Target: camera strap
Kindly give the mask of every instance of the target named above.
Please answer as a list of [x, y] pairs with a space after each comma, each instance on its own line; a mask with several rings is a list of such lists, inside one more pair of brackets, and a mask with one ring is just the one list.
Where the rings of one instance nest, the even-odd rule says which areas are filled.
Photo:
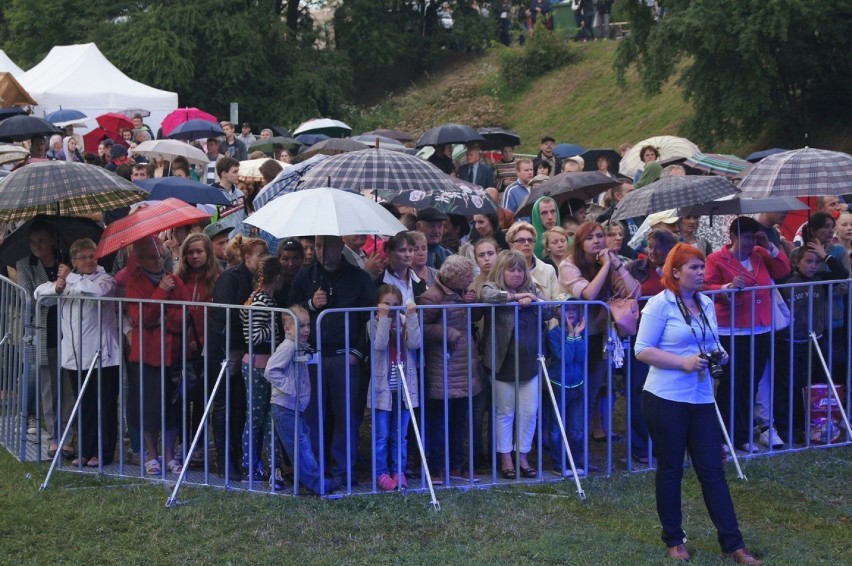
[[696, 301], [700, 314], [697, 318], [698, 325], [702, 333], [702, 340], [699, 339], [692, 323], [693, 316], [689, 312], [684, 303], [680, 294], [675, 292], [676, 302], [685, 322], [690, 329], [698, 345], [700, 353], [703, 355], [705, 354], [704, 346], [706, 342], [706, 331], [709, 326], [709, 322], [706, 317], [699, 299], [696, 296]]

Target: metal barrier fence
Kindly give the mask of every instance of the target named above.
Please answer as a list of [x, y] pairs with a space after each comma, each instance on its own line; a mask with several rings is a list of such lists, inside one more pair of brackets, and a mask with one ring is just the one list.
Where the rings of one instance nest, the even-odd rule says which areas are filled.
[[[381, 492], [391, 485], [430, 492], [437, 505], [434, 487], [469, 488], [573, 477], [582, 496], [578, 478], [586, 474], [653, 469], [652, 448], [639, 414], [639, 397], [647, 369], [633, 357], [631, 342], [582, 330], [581, 384], [574, 373], [545, 363], [555, 357], [546, 333], [556, 320], [564, 321], [567, 304], [577, 305], [588, 322], [600, 311], [608, 321], [607, 304], [596, 301], [538, 302], [524, 310], [515, 303], [418, 306], [419, 347], [376, 323], [376, 308], [322, 312], [312, 324], [315, 348], [294, 347], [287, 371], [307, 365], [311, 399], [303, 410], [284, 410], [270, 401], [270, 387], [261, 370], [267, 359], [259, 347], [242, 340], [238, 314], [244, 311], [251, 330], [269, 314], [293, 320], [293, 333], [299, 333], [298, 313], [280, 309], [105, 297], [60, 298], [56, 309], [65, 313], [54, 328], [46, 328], [46, 308], [56, 297], [31, 300], [22, 289], [4, 278], [0, 283], [0, 316], [4, 322], [0, 440], [20, 461], [52, 461], [45, 488], [54, 469], [177, 481], [170, 504], [183, 483], [289, 494], [316, 493], [327, 495]], [[757, 445], [764, 431], [782, 424], [784, 447], [769, 446], [758, 455], [850, 443], [834, 417], [841, 407], [850, 408], [851, 292], [837, 282], [820, 285], [792, 284], [771, 287], [792, 295], [791, 324], [777, 331], [774, 317], [768, 329], [749, 328], [729, 349], [731, 368], [746, 358], [751, 365], [766, 356], [769, 375], [732, 374], [722, 412], [731, 435]], [[811, 435], [811, 404], [804, 404], [803, 415], [793, 412], [800, 389], [826, 380], [810, 338], [816, 317], [814, 288], [830, 292], [843, 306], [826, 303], [826, 330], [819, 339], [835, 383], [846, 386], [841, 406], [825, 401], [828, 416], [823, 428]], [[62, 439], [98, 461], [95, 467], [63, 460]], [[44, 382], [55, 383], [53, 427], [42, 421]], [[756, 288], [749, 288], [731, 302], [732, 316], [741, 308], [757, 309]], [[149, 366], [138, 359], [130, 361], [134, 349], [161, 360], [175, 354], [171, 363]], [[191, 348], [190, 319], [207, 339], [202, 352]], [[276, 394], [298, 400], [305, 390], [297, 379], [294, 388]], [[27, 417], [34, 413], [39, 420], [36, 434], [27, 434]], [[552, 342], [565, 345], [565, 325], [557, 326]], [[513, 466], [506, 466], [496, 449], [509, 447]], [[128, 331], [133, 327], [168, 329], [158, 335]], [[273, 325], [269, 338], [275, 344], [281, 341], [283, 329]], [[386, 383], [394, 375], [406, 385], [389, 392]], [[57, 353], [47, 351], [47, 334], [57, 337]], [[505, 353], [513, 366], [501, 373], [498, 359]], [[589, 442], [593, 432], [605, 432], [602, 443]], [[399, 308], [392, 317], [400, 328], [405, 327]], [[746, 416], [735, 397], [744, 391]], [[733, 293], [708, 292], [717, 301]], [[413, 405], [409, 398], [419, 400], [408, 414], [397, 409]], [[615, 404], [616, 392], [622, 392], [625, 407]], [[830, 331], [836, 313], [842, 324]], [[507, 332], [519, 338], [508, 347]], [[624, 365], [614, 367], [620, 349]], [[406, 432], [395, 442], [394, 428]], [[50, 459], [51, 443], [59, 450]], [[392, 484], [381, 480], [386, 471]]]

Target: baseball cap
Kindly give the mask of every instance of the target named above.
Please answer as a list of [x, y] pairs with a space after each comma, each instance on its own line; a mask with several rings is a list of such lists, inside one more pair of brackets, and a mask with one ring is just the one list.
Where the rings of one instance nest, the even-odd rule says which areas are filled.
[[205, 227], [203, 231], [211, 240], [216, 237], [224, 233], [229, 234], [233, 228], [226, 225], [220, 222], [215, 222]]
[[555, 138], [554, 138], [550, 136], [544, 136], [541, 140], [541, 142], [539, 143], [544, 143], [549, 141], [551, 142], [555, 142]]

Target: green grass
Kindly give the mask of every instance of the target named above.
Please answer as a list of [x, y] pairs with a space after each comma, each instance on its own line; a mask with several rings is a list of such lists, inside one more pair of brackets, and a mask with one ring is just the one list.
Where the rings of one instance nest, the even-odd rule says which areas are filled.
[[[19, 463], [6, 453], [0, 454], [0, 561], [5, 564], [90, 563], [119, 564], [227, 563], [348, 564], [361, 563], [452, 564], [666, 564], [654, 507], [653, 474], [617, 474], [610, 479], [596, 478], [583, 482], [590, 501], [580, 504], [570, 482], [464, 491], [438, 491], [442, 511], [431, 511], [427, 494], [353, 496], [331, 501], [307, 497], [264, 496], [206, 488], [183, 488], [179, 497], [185, 504], [166, 510], [167, 486], [133, 480], [100, 479], [71, 472], [56, 473], [48, 490], [39, 492], [47, 466]], [[852, 511], [847, 479], [852, 476], [852, 448], [845, 447], [750, 460], [744, 466], [750, 482], [737, 481], [729, 468], [729, 483], [748, 547], [771, 564], [852, 564], [849, 518]], [[684, 518], [696, 564], [731, 564], [722, 558], [693, 473], [687, 470], [684, 486]]]

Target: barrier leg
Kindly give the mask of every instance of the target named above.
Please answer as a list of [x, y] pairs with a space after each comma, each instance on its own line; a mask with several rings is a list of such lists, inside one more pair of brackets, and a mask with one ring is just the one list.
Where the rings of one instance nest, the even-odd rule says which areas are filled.
[[[58, 444], [59, 447], [65, 446], [66, 439], [74, 422], [78, 411], [81, 404], [84, 393], [88, 385], [93, 373], [95, 365], [100, 360], [100, 349], [94, 355], [86, 376], [76, 400], [71, 413], [60, 440]], [[40, 491], [47, 489], [50, 479], [59, 459], [63, 457], [62, 449], [59, 449], [54, 456], [44, 481], [39, 489]]]
[[[544, 356], [539, 356], [538, 360], [540, 364], [544, 375], [544, 379], [554, 411], [554, 415], [560, 430], [561, 436], [572, 472], [578, 495], [582, 502], [587, 502], [587, 497], [581, 485], [574, 460], [565, 429], [560, 410], [557, 404], [555, 395], [546, 365]], [[546, 434], [543, 430], [541, 434]]]
[[[411, 398], [403, 365], [401, 362], [397, 362], [397, 372], [406, 398], [406, 402], [409, 409], [422, 464], [425, 470], [425, 475], [430, 493], [432, 510], [440, 511], [440, 503], [437, 499], [432, 481], [424, 448], [419, 429], [416, 413], [411, 407]], [[404, 431], [399, 431], [400, 438]]]
[[222, 382], [227, 366], [229, 360], [226, 358], [222, 363], [221, 369], [213, 389], [201, 418], [201, 422], [186, 455], [185, 465], [183, 467], [173, 490], [165, 505], [169, 509], [177, 504], [177, 494], [184, 480], [189, 467], [189, 463], [192, 455], [201, 437], [204, 436], [208, 418], [217, 392]]
[[724, 420], [718, 406], [714, 398], [714, 406], [716, 413], [725, 442], [733, 459], [739, 478], [747, 482], [747, 478], [743, 473], [734, 448], [725, 426]]
[[847, 431], [847, 439], [852, 441], [852, 427], [850, 427], [850, 422], [843, 406], [843, 402], [840, 398], [828, 367], [818, 343], [817, 335], [811, 331], [810, 337], [815, 350], [822, 366], [833, 397], [838, 402], [838, 409], [840, 412]]

